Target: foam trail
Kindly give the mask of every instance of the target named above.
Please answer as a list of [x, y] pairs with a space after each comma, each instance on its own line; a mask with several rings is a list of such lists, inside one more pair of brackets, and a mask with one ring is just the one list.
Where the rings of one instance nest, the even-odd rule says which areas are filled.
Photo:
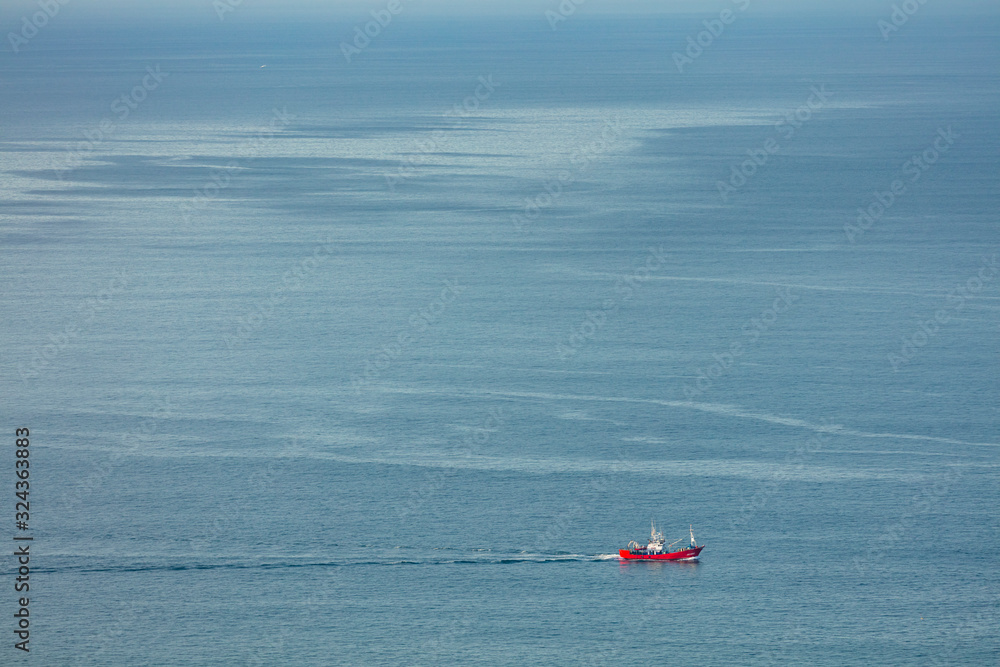
[[[534, 564], [545, 565], [559, 563], [576, 563], [599, 562], [619, 559], [618, 555], [604, 554], [590, 555], [578, 554], [556, 555], [534, 554], [518, 554], [514, 555], [496, 555], [486, 558], [472, 557], [447, 559], [386, 559], [352, 558], [340, 560], [294, 561], [277, 559], [258, 562], [216, 562], [204, 561], [144, 562], [107, 563], [100, 565], [69, 565], [40, 568], [38, 572], [51, 573], [135, 573], [222, 570], [276, 570], [309, 568], [424, 566], [482, 566]], [[7, 572], [0, 570], [0, 575], [10, 574], [15, 571]]]
[[476, 395], [552, 400], [650, 404], [674, 408], [694, 410], [731, 417], [742, 418], [804, 429], [820, 433], [855, 436], [868, 438], [903, 439], [958, 445], [988, 447], [1000, 447], [997, 443], [971, 442], [955, 439], [915, 434], [873, 433], [850, 428], [835, 424], [817, 424], [801, 419], [745, 410], [733, 405], [657, 399], [584, 395], [553, 394], [549, 393], [484, 390], [461, 392], [426, 390], [411, 390], [400, 388], [390, 389], [382, 388], [385, 393], [415, 393], [459, 396]]
[[[948, 295], [948, 291], [927, 291], [921, 292], [888, 287], [865, 287], [849, 285], [845, 286], [804, 284], [708, 277], [669, 276], [665, 275], [651, 275], [646, 278], [653, 281], [665, 281], [711, 283], [739, 286], [745, 285], [797, 289], [807, 291], [818, 291], [890, 295], [905, 295], [923, 298], [944, 298]], [[570, 272], [576, 275], [601, 278], [616, 279], [621, 276], [612, 273], [579, 270]], [[982, 300], [996, 300], [1000, 297], [986, 295]]]

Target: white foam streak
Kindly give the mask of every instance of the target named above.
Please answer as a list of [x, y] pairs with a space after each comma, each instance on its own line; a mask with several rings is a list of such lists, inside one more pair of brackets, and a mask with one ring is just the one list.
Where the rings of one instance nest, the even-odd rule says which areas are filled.
[[461, 393], [430, 390], [410, 390], [402, 388], [382, 388], [387, 393], [426, 393], [446, 395], [476, 395], [545, 400], [648, 404], [680, 409], [700, 411], [729, 417], [746, 419], [804, 429], [818, 433], [842, 435], [871, 438], [913, 440], [958, 445], [985, 447], [1000, 447], [998, 443], [970, 442], [956, 439], [916, 434], [882, 433], [873, 433], [834, 424], [819, 424], [796, 418], [746, 410], [733, 405], [701, 402], [627, 397], [557, 394], [538, 392], [494, 391], [490, 390], [472, 391]]

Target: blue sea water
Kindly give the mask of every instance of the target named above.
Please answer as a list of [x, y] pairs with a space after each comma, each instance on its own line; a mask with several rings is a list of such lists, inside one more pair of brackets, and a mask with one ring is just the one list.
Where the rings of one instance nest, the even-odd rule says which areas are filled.
[[[791, 20], [745, 15], [679, 71], [674, 59], [710, 15], [651, 20], [573, 17], [553, 31], [543, 17], [485, 22], [400, 17], [348, 63], [340, 51], [354, 23], [79, 24], [54, 21], [19, 53], [4, 52], [0, 89], [0, 328], [4, 433], [30, 426], [32, 526], [31, 655], [12, 649], [14, 559], [2, 560], [0, 663], [57, 665], [360, 664], [589, 664], [681, 660], [709, 664], [995, 664], [1000, 650], [1000, 537], [997, 520], [1000, 293], [996, 207], [1000, 161], [1000, 23], [918, 16], [885, 42], [873, 20]], [[700, 564], [622, 563], [616, 550], [645, 535], [651, 517], [674, 539], [693, 529], [705, 547]], [[3, 489], [13, 484], [13, 456], [4, 456]]]

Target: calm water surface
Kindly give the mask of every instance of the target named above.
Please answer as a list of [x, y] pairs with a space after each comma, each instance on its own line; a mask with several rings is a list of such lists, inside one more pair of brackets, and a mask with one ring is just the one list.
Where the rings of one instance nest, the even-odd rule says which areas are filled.
[[[237, 21], [197, 28], [52, 25], [19, 54], [5, 53], [0, 78], [0, 248], [3, 428], [33, 430], [32, 661], [48, 665], [365, 664], [603, 664], [684, 659], [704, 664], [992, 664], [1000, 648], [997, 353], [1000, 349], [998, 26], [995, 22], [914, 21], [885, 43], [873, 23], [801, 23], [746, 15], [679, 74], [672, 58], [705, 16], [648, 21], [572, 19], [553, 32], [543, 19], [465, 23], [399, 19], [349, 64], [336, 47], [354, 24], [252, 27]], [[700, 564], [620, 563], [616, 549], [644, 535], [653, 516], [672, 540], [693, 527], [706, 548]], [[876, 214], [858, 228], [858, 208]]]

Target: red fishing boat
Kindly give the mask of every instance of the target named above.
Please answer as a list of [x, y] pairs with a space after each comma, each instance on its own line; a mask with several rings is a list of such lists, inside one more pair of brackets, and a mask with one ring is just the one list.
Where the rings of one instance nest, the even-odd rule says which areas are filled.
[[656, 530], [655, 524], [651, 524], [651, 534], [649, 542], [645, 546], [633, 541], [629, 542], [628, 549], [619, 550], [620, 558], [628, 560], [659, 560], [682, 561], [693, 561], [698, 559], [704, 545], [697, 545], [693, 533], [693, 524], [690, 529], [690, 544], [675, 551], [671, 551], [683, 538], [676, 541], [669, 545], [665, 545], [665, 540], [662, 533]]

